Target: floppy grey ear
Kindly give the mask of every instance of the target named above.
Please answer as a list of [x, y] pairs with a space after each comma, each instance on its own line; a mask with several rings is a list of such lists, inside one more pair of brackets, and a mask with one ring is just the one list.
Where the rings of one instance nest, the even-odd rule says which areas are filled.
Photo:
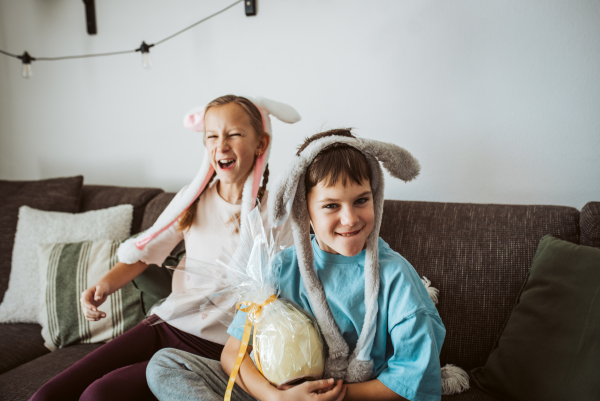
[[269, 218], [273, 226], [278, 226], [284, 222], [290, 214], [291, 208], [297, 191], [298, 181], [304, 172], [303, 164], [301, 158], [296, 156], [293, 161], [281, 175], [278, 180], [273, 191], [269, 194], [268, 201]]
[[420, 171], [420, 164], [412, 155], [412, 154], [403, 148], [391, 143], [387, 143], [374, 140], [360, 138], [364, 145], [364, 150], [374, 156], [393, 177], [398, 178], [406, 182], [411, 181], [417, 177]]
[[264, 108], [270, 114], [274, 116], [281, 121], [287, 123], [292, 124], [297, 122], [301, 120], [301, 117], [297, 111], [292, 107], [286, 104], [266, 98], [257, 96], [254, 103]]

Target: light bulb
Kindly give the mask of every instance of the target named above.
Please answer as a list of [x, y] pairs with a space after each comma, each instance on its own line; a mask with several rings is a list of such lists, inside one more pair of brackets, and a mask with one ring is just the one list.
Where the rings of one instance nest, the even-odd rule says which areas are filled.
[[147, 44], [143, 41], [141, 45], [136, 51], [137, 51], [141, 52], [142, 58], [142, 65], [145, 69], [149, 69], [153, 66], [152, 60], [150, 56], [150, 48], [154, 46], [154, 44], [149, 45]]
[[30, 56], [26, 50], [21, 56], [17, 57], [22, 60], [22, 77], [27, 79], [33, 75], [32, 66], [32, 61], [36, 60], [36, 59]]
[[23, 63], [22, 66], [22, 77], [27, 79], [33, 75], [32, 67], [31, 63]]
[[151, 69], [153, 64], [152, 63], [152, 59], [149, 52], [142, 52], [142, 64], [143, 68], [147, 69]]

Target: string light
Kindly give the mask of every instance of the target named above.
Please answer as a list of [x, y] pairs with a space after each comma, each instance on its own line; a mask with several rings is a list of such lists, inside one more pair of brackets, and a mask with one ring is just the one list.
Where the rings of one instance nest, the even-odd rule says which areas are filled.
[[26, 50], [21, 56], [17, 57], [22, 60], [22, 77], [27, 79], [31, 77], [33, 73], [31, 62], [35, 60], [37, 60], [36, 59], [30, 56]]
[[22, 60], [22, 74], [23, 78], [28, 78], [33, 75], [32, 64], [33, 61], [54, 61], [70, 59], [77, 59], [95, 57], [99, 57], [131, 53], [140, 52], [142, 56], [142, 66], [147, 69], [152, 68], [152, 61], [150, 55], [150, 48], [159, 45], [204, 22], [226, 11], [244, 0], [238, 0], [228, 6], [169, 36], [153, 44], [147, 44], [144, 40], [138, 49], [103, 53], [54, 57], [32, 57], [26, 50], [21, 56], [0, 50], [0, 54]]
[[150, 69], [152, 66], [152, 60], [150, 56], [150, 48], [156, 45], [153, 44], [149, 45], [147, 44], [143, 41], [141, 45], [138, 49], [134, 50], [137, 52], [141, 52], [142, 58], [142, 66], [146, 69]]

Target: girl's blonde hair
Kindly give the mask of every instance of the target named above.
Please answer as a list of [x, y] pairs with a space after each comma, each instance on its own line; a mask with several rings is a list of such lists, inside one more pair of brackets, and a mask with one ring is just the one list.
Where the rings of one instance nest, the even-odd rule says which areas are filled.
[[[264, 135], [269, 135], [265, 130], [261, 113], [255, 104], [246, 98], [234, 95], [226, 95], [217, 98], [210, 102], [205, 109], [205, 114], [212, 107], [222, 106], [230, 103], [234, 103], [242, 107], [249, 117], [251, 125], [260, 139]], [[183, 231], [188, 230], [192, 225], [197, 209], [197, 205], [202, 192], [196, 199], [193, 204], [189, 207], [181, 218], [177, 226], [178, 230]], [[264, 195], [268, 181], [269, 175], [269, 168], [267, 163], [263, 177], [262, 184], [258, 192], [257, 196], [260, 202]], [[237, 233], [240, 222], [240, 213], [236, 213], [229, 222], [237, 221], [235, 232]], [[216, 176], [216, 171], [209, 181], [212, 182]], [[207, 184], [203, 192], [208, 188]]]

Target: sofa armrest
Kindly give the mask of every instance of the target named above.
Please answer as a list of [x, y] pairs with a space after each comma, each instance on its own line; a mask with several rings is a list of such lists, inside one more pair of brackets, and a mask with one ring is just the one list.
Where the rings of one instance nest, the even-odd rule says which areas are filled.
[[580, 244], [600, 248], [600, 202], [589, 202], [582, 208], [580, 216], [580, 227], [581, 231], [580, 238]]

